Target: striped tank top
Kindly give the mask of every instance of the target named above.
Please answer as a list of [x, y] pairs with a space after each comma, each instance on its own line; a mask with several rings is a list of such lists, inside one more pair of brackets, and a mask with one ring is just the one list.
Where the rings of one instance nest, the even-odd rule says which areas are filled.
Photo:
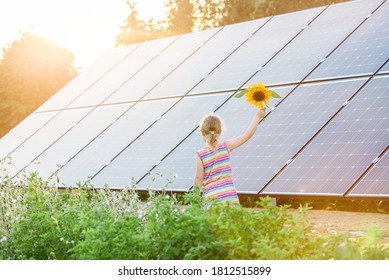
[[204, 169], [203, 188], [203, 199], [208, 203], [215, 200], [230, 203], [240, 203], [232, 179], [232, 172], [230, 158], [230, 154], [226, 144], [224, 142], [219, 144], [217, 150], [213, 151], [207, 147], [203, 148], [196, 152], [202, 161]]

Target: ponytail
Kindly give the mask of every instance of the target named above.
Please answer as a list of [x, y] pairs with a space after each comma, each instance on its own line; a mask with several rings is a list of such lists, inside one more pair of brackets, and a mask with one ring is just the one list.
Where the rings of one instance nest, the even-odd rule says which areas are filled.
[[[210, 133], [205, 136], [205, 142], [208, 148], [214, 151], [217, 149], [219, 142], [218, 138], [219, 136], [219, 135], [214, 133]], [[214, 132], [213, 130], [212, 132]]]
[[199, 131], [203, 137], [204, 140], [208, 148], [212, 150], [213, 151], [217, 150], [217, 148], [219, 144], [219, 136], [221, 135], [223, 126], [222, 121], [220, 117], [214, 114], [210, 114], [205, 116], [204, 116], [201, 122], [199, 127]]

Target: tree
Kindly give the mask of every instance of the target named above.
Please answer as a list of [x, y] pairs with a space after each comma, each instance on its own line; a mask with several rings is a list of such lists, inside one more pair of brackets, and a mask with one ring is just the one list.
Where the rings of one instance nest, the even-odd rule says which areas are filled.
[[206, 1], [197, 0], [197, 8], [198, 12], [197, 23], [197, 27], [200, 29], [213, 28], [218, 26], [222, 26], [226, 25], [250, 20], [262, 17], [265, 15], [257, 9], [259, 0], [247, 0], [243, 1], [239, 0], [204, 0]]
[[283, 0], [205, 0], [196, 0], [197, 18], [197, 26], [200, 30], [203, 29], [209, 28], [247, 21], [270, 16], [287, 13], [327, 5], [335, 3], [347, 1], [348, 0], [299, 0], [297, 1]]
[[55, 43], [31, 33], [26, 32], [21, 34], [20, 38], [7, 47], [3, 48], [3, 57], [0, 63], [0, 137], [17, 124], [54, 94], [76, 75], [76, 69], [74, 66], [74, 55], [64, 48], [60, 47]]
[[152, 18], [147, 21], [144, 21], [140, 19], [136, 8], [137, 4], [137, 0], [126, 0], [129, 7], [129, 14], [121, 27], [120, 25], [120, 32], [117, 36], [115, 46], [121, 46], [141, 42], [148, 40], [160, 38], [166, 36], [166, 25], [162, 21]]
[[346, 1], [348, 0], [300, 0], [296, 1], [284, 0], [166, 0], [165, 4], [167, 8], [165, 11], [166, 15], [166, 21], [153, 19], [146, 22], [139, 19], [136, 9], [137, 0], [126, 0], [130, 7], [130, 13], [128, 17], [121, 28], [121, 33], [118, 35], [116, 45], [122, 45], [179, 34], [227, 25], [290, 12]]
[[348, 1], [349, 0], [300, 0], [296, 1], [278, 0], [263, 0], [258, 2], [258, 6], [263, 12], [265, 16], [270, 16], [280, 14], [288, 13], [301, 10], [308, 9], [316, 7], [323, 6], [336, 3]]
[[166, 4], [168, 8], [167, 15], [167, 34], [172, 35], [187, 33], [192, 32], [195, 24], [194, 10], [194, 6], [191, 0], [167, 0]]

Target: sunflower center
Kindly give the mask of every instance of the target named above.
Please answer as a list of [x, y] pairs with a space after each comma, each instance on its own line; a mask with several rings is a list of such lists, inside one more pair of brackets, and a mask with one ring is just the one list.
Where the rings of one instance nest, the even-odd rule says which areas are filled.
[[266, 96], [265, 93], [266, 92], [260, 91], [254, 91], [253, 95], [253, 99], [258, 102], [264, 101]]

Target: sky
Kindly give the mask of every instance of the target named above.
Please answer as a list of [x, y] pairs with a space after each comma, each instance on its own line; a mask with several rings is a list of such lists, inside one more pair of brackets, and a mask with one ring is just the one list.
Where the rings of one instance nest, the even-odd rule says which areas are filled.
[[[83, 70], [107, 51], [114, 47], [116, 37], [120, 30], [119, 28], [130, 12], [125, 0], [0, 0], [0, 48], [1, 48], [19, 38], [20, 31], [28, 31], [32, 30], [42, 36], [55, 42], [60, 46], [66, 48], [75, 55], [75, 65]], [[152, 17], [161, 17], [164, 0], [138, 0], [138, 12], [141, 17], [145, 19]]]

